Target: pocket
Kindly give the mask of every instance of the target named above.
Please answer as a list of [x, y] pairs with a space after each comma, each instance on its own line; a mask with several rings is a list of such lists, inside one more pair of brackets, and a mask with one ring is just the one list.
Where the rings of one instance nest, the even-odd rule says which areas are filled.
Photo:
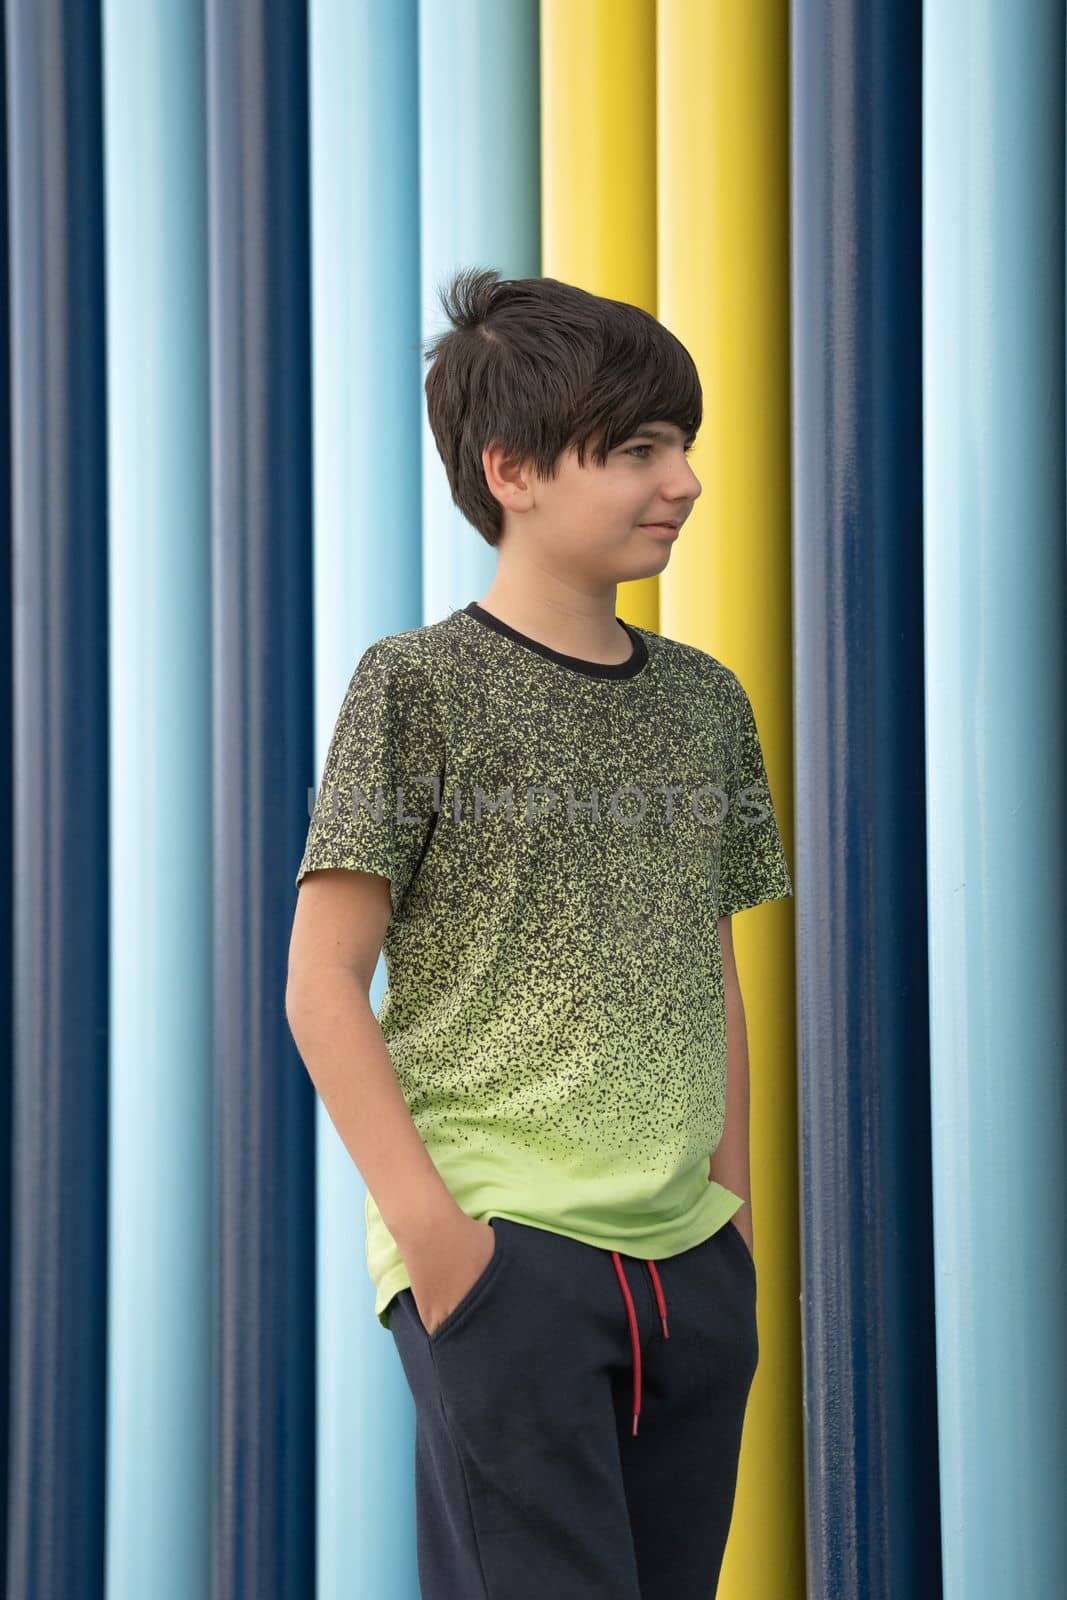
[[750, 1271], [755, 1275], [756, 1269], [754, 1258], [743, 1235], [732, 1218], [724, 1226], [724, 1230], [733, 1237], [735, 1245], [747, 1264]]
[[427, 1333], [412, 1296], [412, 1305], [427, 1340], [432, 1345], [436, 1345], [462, 1322], [466, 1321], [482, 1301], [496, 1276], [502, 1259], [502, 1235], [497, 1226], [500, 1219], [491, 1217], [489, 1224], [494, 1233], [494, 1250], [486, 1266], [457, 1304], [437, 1326], [432, 1333]]

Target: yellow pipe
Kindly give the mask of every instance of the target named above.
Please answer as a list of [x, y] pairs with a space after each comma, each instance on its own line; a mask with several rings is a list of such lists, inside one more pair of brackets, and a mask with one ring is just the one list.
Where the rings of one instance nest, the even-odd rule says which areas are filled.
[[[705, 419], [691, 461], [704, 490], [660, 580], [660, 632], [704, 648], [734, 670], [751, 697], [795, 890], [792, 815], [789, 229], [789, 7], [784, 0], [660, 0], [657, 17], [659, 316], [694, 354], [702, 381]], [[800, 1357], [793, 901], [786, 898], [737, 915], [733, 940], [748, 1022], [753, 1232], [757, 1265], [760, 1356], [746, 1418], [734, 1513], [718, 1594], [720, 1600], [791, 1600], [805, 1593], [802, 1381]]]
[[[541, 62], [542, 274], [608, 297], [624, 300], [656, 314], [655, 0], [541, 0]], [[618, 585], [617, 613], [636, 625], [659, 630], [658, 575]]]

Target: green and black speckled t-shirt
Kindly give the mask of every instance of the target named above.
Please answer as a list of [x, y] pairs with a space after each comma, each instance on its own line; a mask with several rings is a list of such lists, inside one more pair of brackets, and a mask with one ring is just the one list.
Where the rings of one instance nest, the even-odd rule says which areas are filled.
[[[473, 602], [437, 623], [386, 636], [366, 649], [353, 674], [333, 732], [297, 878], [317, 868], [357, 868], [389, 877], [394, 911], [383, 944], [387, 983], [377, 1016], [406, 1102], [436, 1167], [461, 1209], [478, 1221], [500, 1216], [642, 1258], [665, 1258], [705, 1241], [744, 1203], [707, 1175], [725, 1115], [726, 1028], [718, 917], [793, 893], [751, 705], [735, 673], [704, 651], [624, 622], [634, 654], [618, 666], [579, 661], [526, 637]], [[387, 1329], [389, 1301], [411, 1280], [369, 1192], [366, 1251], [378, 1319]]]

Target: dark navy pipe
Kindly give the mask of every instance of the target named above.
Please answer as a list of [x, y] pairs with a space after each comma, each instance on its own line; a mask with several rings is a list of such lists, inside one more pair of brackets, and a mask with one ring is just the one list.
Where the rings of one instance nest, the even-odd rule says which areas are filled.
[[792, 15], [792, 252], [798, 1012], [808, 1593], [837, 1600], [926, 1600], [941, 1593], [932, 1233], [925, 841], [922, 540], [921, 200], [922, 10], [919, 0], [797, 0]]
[[217, 1429], [213, 1600], [308, 1600], [315, 1592], [315, 1092], [295, 1050], [285, 1013], [288, 941], [295, 900], [292, 869], [305, 835], [307, 775], [312, 768], [310, 367], [307, 25], [304, 5], [292, 0], [210, 0], [207, 22], [212, 449], [216, 1160], [217, 1210]]
[[13, 873], [13, 1087], [11, 1217], [10, 1415], [5, 1593], [20, 1600], [99, 1600], [103, 1594], [108, 1160], [108, 643], [105, 328], [100, 14], [92, 0], [9, 0], [5, 11], [10, 319], [13, 641], [12, 665]]
[[[12, 721], [13, 593], [11, 583], [12, 562], [10, 421], [10, 382], [0, 382], [0, 563], [0, 724], [5, 732], [0, 748], [0, 848], [5, 852], [0, 877], [0, 1037], [0, 1378], [10, 1373], [11, 1345], [12, 1107], [14, 1044], [13, 1017], [13, 815], [14, 743]], [[7, 98], [6, 85], [6, 30], [0, 28], [0, 173], [4, 192], [0, 199], [0, 373], [9, 374], [9, 275]], [[0, 1448], [0, 1551], [7, 1548], [9, 1494], [8, 1447]], [[0, 1380], [0, 1440], [9, 1441], [11, 1420], [9, 1384]]]

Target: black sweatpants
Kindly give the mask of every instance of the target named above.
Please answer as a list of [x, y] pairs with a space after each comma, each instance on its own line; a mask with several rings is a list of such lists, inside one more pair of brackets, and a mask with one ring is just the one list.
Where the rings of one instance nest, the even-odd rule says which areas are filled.
[[426, 1334], [410, 1288], [393, 1297], [389, 1321], [416, 1410], [415, 1481], [421, 1600], [713, 1600], [732, 1514], [744, 1412], [758, 1360], [755, 1265], [746, 1243], [731, 1221], [698, 1246], [652, 1264], [506, 1219], [492, 1218], [496, 1249], [483, 1273], [431, 1336]]

